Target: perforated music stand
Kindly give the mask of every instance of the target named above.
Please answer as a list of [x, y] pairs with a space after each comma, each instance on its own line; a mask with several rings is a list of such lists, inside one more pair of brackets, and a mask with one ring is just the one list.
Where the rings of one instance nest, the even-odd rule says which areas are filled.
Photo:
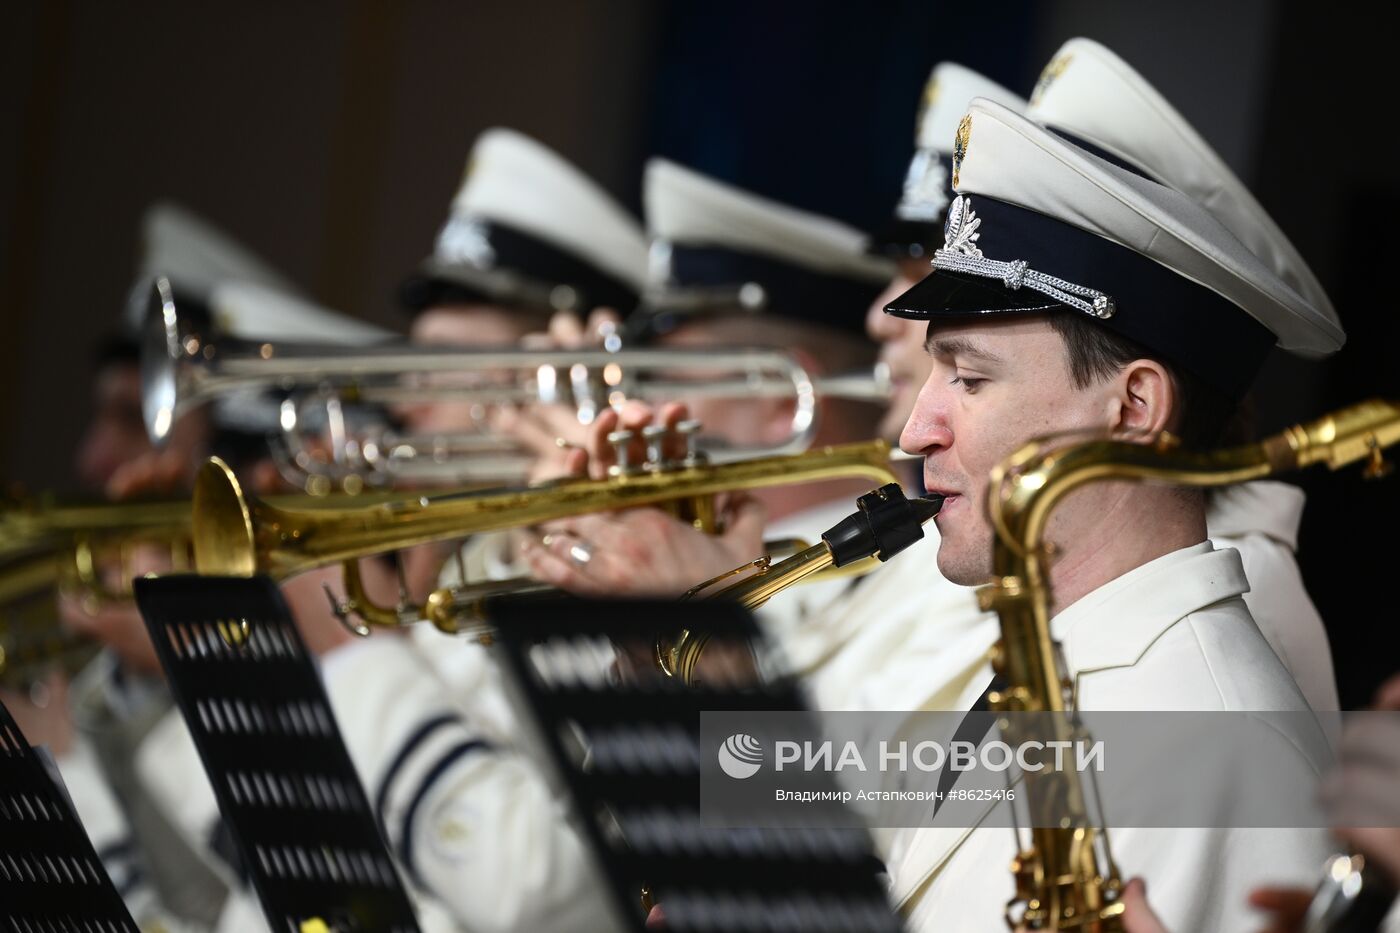
[[703, 825], [699, 810], [701, 710], [801, 710], [804, 705], [792, 683], [731, 689], [687, 688], [667, 679], [622, 680], [598, 666], [599, 648], [611, 641], [635, 647], [629, 656], [643, 660], [660, 629], [672, 634], [684, 628], [709, 630], [712, 646], [756, 643], [758, 634], [751, 616], [739, 606], [722, 602], [597, 601], [534, 599], [494, 603], [488, 608], [502, 652], [539, 725], [540, 735], [567, 784], [589, 840], [607, 876], [617, 916], [639, 932], [646, 926], [641, 894], [645, 886], [660, 905], [671, 933], [706, 931], [733, 933], [879, 933], [903, 928], [889, 906], [865, 832], [840, 828], [724, 829]]
[[0, 925], [6, 930], [28, 931], [138, 933], [138, 929], [94, 849], [68, 799], [28, 743], [5, 707], [0, 703]]
[[172, 576], [135, 581], [135, 595], [174, 695], [195, 742], [220, 807], [273, 931], [298, 931], [303, 923], [318, 918], [337, 933], [356, 931], [418, 931], [413, 911], [341, 736], [319, 676], [276, 585], [266, 578]]

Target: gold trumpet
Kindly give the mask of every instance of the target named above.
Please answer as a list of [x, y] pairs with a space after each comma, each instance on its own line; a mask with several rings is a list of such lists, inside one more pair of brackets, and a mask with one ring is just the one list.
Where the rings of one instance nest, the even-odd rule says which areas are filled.
[[710, 464], [692, 450], [685, 458], [627, 466], [604, 480], [568, 479], [526, 487], [458, 494], [407, 497], [366, 507], [300, 509], [284, 508], [246, 496], [231, 469], [213, 458], [200, 471], [194, 493], [193, 551], [196, 570], [201, 574], [240, 576], [264, 574], [280, 580], [311, 568], [343, 563], [348, 600], [338, 607], [344, 618], [354, 613], [372, 625], [402, 626], [424, 618], [448, 632], [461, 631], [463, 618], [475, 615], [484, 599], [536, 589], [540, 585], [513, 581], [437, 590], [420, 606], [401, 598], [398, 606], [375, 605], [363, 591], [356, 559], [415, 545], [525, 526], [578, 515], [644, 506], [662, 506], [707, 532], [718, 531], [714, 497], [721, 493], [856, 477], [882, 484], [895, 482], [890, 445], [880, 440], [813, 449], [803, 454], [767, 457], [719, 465]]
[[[60, 592], [77, 596], [90, 614], [106, 606], [125, 604], [131, 600], [132, 561], [138, 548], [158, 548], [174, 572], [187, 571], [193, 566], [190, 499], [56, 505], [42, 500], [0, 506], [0, 682], [21, 682], [55, 665], [71, 671], [92, 655], [92, 645], [56, 629], [54, 597]], [[345, 500], [335, 497], [282, 496], [269, 500], [278, 507], [313, 509], [320, 506], [336, 507]], [[118, 567], [115, 584], [104, 578], [103, 568]], [[375, 501], [375, 494], [366, 494], [354, 500], [363, 503]]]
[[112, 589], [102, 581], [99, 567], [104, 557], [113, 556], [125, 564], [133, 548], [142, 544], [157, 544], [170, 550], [172, 564], [178, 569], [188, 567], [190, 518], [188, 500], [53, 506], [25, 505], [0, 510], [0, 594], [0, 607], [36, 591], [60, 587], [81, 593], [94, 604], [130, 596], [129, 588]]
[[[1194, 487], [1222, 486], [1266, 477], [1324, 462], [1332, 469], [1365, 460], [1367, 477], [1383, 476], [1390, 469], [1381, 456], [1383, 449], [1400, 441], [1400, 404], [1371, 399], [1254, 444], [1204, 453], [1187, 452], [1166, 433], [1150, 444], [1100, 440], [1065, 445], [1043, 440], [1026, 444], [991, 473], [989, 505], [994, 530], [994, 582], [978, 592], [982, 607], [999, 613], [1002, 635], [993, 653], [993, 667], [1006, 686], [988, 697], [994, 710], [1052, 713], [1061, 741], [1082, 738], [1065, 714], [1073, 708], [1072, 686], [1050, 631], [1049, 549], [1044, 536], [1052, 510], [1071, 492], [1095, 481], [1153, 482]], [[1038, 930], [1078, 930], [1093, 933], [1117, 933], [1122, 930], [1121, 881], [1105, 834], [1091, 826], [1088, 791], [1072, 772], [1025, 772], [1025, 797], [1034, 819], [1030, 830], [1030, 844], [1019, 851], [1013, 866], [1018, 896], [1007, 908], [1008, 923]]]
[[94, 645], [56, 628], [54, 597], [59, 591], [77, 595], [88, 611], [130, 599], [129, 574], [121, 574], [122, 582], [113, 587], [102, 578], [101, 566], [110, 559], [125, 567], [137, 546], [158, 546], [170, 552], [173, 567], [189, 567], [189, 510], [187, 502], [163, 502], [54, 506], [42, 504], [13, 505], [0, 511], [0, 684], [17, 685], [31, 682], [56, 667], [73, 673], [94, 655]]

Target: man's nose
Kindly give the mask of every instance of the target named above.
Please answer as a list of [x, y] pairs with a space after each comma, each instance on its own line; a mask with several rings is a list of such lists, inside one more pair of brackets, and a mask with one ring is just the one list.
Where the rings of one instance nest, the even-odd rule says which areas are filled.
[[905, 452], [926, 456], [952, 445], [953, 439], [952, 427], [946, 402], [932, 374], [922, 388], [900, 438], [900, 446]]

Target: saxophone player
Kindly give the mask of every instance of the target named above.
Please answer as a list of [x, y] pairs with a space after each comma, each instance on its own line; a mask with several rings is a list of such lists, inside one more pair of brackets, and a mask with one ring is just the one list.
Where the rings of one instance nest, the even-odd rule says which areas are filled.
[[[983, 507], [987, 475], [1001, 459], [1032, 436], [1079, 430], [1131, 436], [1171, 431], [1191, 445], [1212, 445], [1272, 347], [1314, 357], [1337, 351], [1345, 337], [1334, 315], [1301, 297], [1204, 210], [1177, 192], [1112, 165], [1005, 108], [979, 99], [958, 126], [953, 163], [954, 201], [932, 275], [888, 306], [890, 314], [928, 322], [927, 347], [933, 366], [901, 440], [905, 449], [923, 454], [927, 489], [948, 496], [939, 517], [938, 569], [952, 581], [972, 586], [989, 579], [992, 532]], [[1204, 498], [1190, 490], [1109, 484], [1071, 497], [1058, 511], [1048, 533], [1058, 555], [1051, 572], [1053, 631], [1062, 643], [1081, 709], [1306, 710], [1306, 701], [1239, 599], [1248, 588], [1238, 551], [1214, 548], [1207, 537]], [[1322, 857], [1326, 839], [1308, 830], [1125, 830], [1114, 838], [1121, 866], [1150, 880], [1168, 923], [1181, 929], [1224, 930], [1244, 926], [1239, 894], [1259, 881], [1266, 857], [1282, 876], [1303, 878]], [[1005, 831], [936, 827], [896, 832], [889, 862], [895, 898], [915, 929], [997, 929], [1010, 894], [1010, 873], [988, 874], [988, 866], [1011, 855]], [[959, 707], [971, 708], [991, 679], [981, 663], [963, 672]], [[1320, 763], [1301, 750], [1289, 762], [1301, 780], [1316, 772]], [[1228, 815], [1232, 788], [1221, 788], [1220, 811]]]
[[[1032, 104], [970, 69], [946, 61], [934, 68], [925, 91], [916, 143], [900, 202], [879, 245], [897, 261], [898, 273], [868, 311], [865, 328], [891, 372], [892, 396], [879, 426], [880, 435], [896, 443], [931, 365], [923, 349], [925, 324], [883, 314], [884, 304], [925, 277], [951, 199], [950, 164], [957, 124], [973, 97], [984, 97], [1031, 114], [1060, 133], [1099, 140], [1094, 152], [1110, 148], [1121, 166], [1179, 188], [1216, 214], [1253, 252], [1268, 257], [1283, 280], [1331, 308], [1306, 263], [1221, 160], [1174, 109], [1131, 67], [1099, 44], [1076, 38], [1057, 52]], [[943, 680], [934, 671], [981, 655], [997, 637], [993, 617], [977, 609], [972, 592], [930, 573], [912, 553], [801, 616], [801, 624], [784, 626], [779, 636], [792, 669], [807, 678], [816, 705], [833, 710], [895, 710], [937, 708], [953, 698], [937, 694]], [[1257, 482], [1213, 492], [1208, 499], [1207, 525], [1214, 542], [1240, 550], [1252, 588], [1245, 598], [1263, 633], [1296, 679], [1313, 709], [1336, 709], [1338, 697], [1323, 623], [1305, 590], [1294, 554], [1303, 503], [1302, 491], [1279, 482]], [[561, 584], [625, 589], [638, 578], [655, 587], [682, 590], [693, 582], [710, 542], [680, 533], [636, 556], [627, 574], [603, 576], [603, 569], [554, 566]], [[930, 527], [917, 550], [932, 555], [938, 548], [936, 531]], [[605, 463], [610, 452], [597, 431], [591, 447]]]

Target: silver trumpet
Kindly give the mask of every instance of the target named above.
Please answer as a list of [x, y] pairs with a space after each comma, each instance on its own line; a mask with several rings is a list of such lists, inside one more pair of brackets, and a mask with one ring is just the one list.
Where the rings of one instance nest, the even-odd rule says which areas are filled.
[[[181, 316], [168, 280], [157, 278], [148, 297], [142, 340], [143, 413], [152, 441], [162, 443], [181, 414], [215, 401], [228, 422], [268, 432], [273, 456], [285, 474], [314, 492], [343, 487], [517, 482], [523, 477], [533, 459], [510, 438], [489, 429], [490, 412], [511, 406], [562, 405], [572, 409], [582, 424], [590, 424], [603, 409], [634, 399], [650, 403], [719, 398], [791, 398], [793, 405], [790, 435], [781, 443], [765, 447], [728, 447], [703, 437], [699, 445], [716, 462], [798, 453], [808, 448], [817, 430], [818, 400], [826, 398], [880, 402], [890, 397], [890, 381], [886, 367], [830, 377], [814, 376], [788, 352], [750, 347], [695, 350], [623, 347], [581, 350], [464, 349], [393, 342], [359, 347], [274, 343], [236, 334], [204, 332]], [[455, 401], [468, 407], [472, 431], [419, 435], [397, 432], [390, 414], [394, 406]]]

